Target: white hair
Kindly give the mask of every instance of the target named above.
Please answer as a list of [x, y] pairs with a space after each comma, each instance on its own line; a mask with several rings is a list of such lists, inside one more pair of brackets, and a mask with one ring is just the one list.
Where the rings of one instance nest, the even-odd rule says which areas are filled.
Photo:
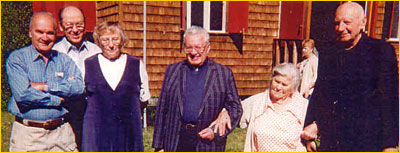
[[186, 30], [184, 34], [184, 42], [185, 44], [185, 39], [187, 35], [189, 35], [202, 34], [204, 37], [206, 43], [209, 43], [209, 33], [204, 28], [197, 26], [192, 26]]
[[293, 94], [297, 90], [300, 84], [300, 74], [298, 69], [294, 64], [290, 63], [282, 63], [275, 66], [272, 71], [272, 78], [276, 76], [281, 76], [292, 79], [291, 80]]

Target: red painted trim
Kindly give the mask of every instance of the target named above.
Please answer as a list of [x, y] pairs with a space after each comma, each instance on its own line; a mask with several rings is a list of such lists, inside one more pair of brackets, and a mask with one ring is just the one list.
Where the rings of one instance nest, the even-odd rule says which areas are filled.
[[390, 40], [392, 31], [393, 26], [392, 28], [393, 24], [394, 10], [395, 6], [395, 2], [391, 2], [394, 4], [392, 4], [392, 8], [391, 12], [392, 10], [391, 14], [390, 25], [388, 37]]
[[248, 25], [249, 4], [247, 1], [241, 2], [243, 1], [232, 1], [230, 2], [229, 3], [229, 12], [228, 10], [229, 15], [228, 32], [231, 33], [242, 33], [246, 31], [247, 31]]
[[378, 6], [378, 2], [374, 1], [376, 2], [373, 2], [372, 11], [371, 21], [370, 34], [369, 36], [373, 38], [375, 38], [375, 30], [376, 26], [377, 14]]

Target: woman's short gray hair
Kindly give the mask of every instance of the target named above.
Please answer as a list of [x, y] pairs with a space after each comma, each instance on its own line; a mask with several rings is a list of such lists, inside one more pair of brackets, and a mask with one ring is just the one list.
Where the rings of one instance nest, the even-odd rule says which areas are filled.
[[123, 29], [120, 25], [119, 23], [112, 22], [108, 21], [104, 21], [95, 26], [95, 27], [94, 31], [93, 36], [95, 42], [98, 46], [102, 46], [100, 39], [101, 35], [102, 35], [106, 32], [117, 32], [119, 33], [121, 38], [121, 42], [119, 46], [119, 48], [122, 48], [124, 45], [126, 41], [126, 37], [124, 33]]
[[290, 63], [283, 63], [275, 66], [272, 71], [272, 78], [276, 76], [281, 76], [292, 79], [291, 80], [292, 87], [293, 92], [297, 91], [298, 88], [300, 83], [300, 74], [298, 69], [294, 64]]
[[198, 26], [192, 26], [186, 30], [184, 34], [184, 45], [185, 43], [185, 39], [187, 35], [203, 34], [201, 35], [203, 35], [206, 42], [207, 43], [209, 43], [209, 34], [206, 29], [203, 28]]

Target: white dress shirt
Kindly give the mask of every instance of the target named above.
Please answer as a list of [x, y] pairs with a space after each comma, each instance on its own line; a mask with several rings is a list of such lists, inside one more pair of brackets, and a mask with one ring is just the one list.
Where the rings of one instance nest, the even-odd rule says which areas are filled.
[[55, 50], [66, 54], [71, 58], [72, 58], [75, 63], [82, 73], [82, 74], [84, 78], [85, 72], [85, 68], [84, 63], [85, 59], [96, 54], [101, 53], [101, 49], [95, 44], [89, 41], [85, 40], [83, 41], [82, 45], [78, 48], [77, 48], [74, 46], [64, 37], [62, 40], [53, 46], [53, 50]]

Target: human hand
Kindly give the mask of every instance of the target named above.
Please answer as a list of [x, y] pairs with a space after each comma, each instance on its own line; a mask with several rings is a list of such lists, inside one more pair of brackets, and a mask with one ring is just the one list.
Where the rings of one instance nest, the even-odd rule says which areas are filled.
[[225, 130], [226, 126], [230, 131], [232, 129], [231, 124], [231, 122], [229, 114], [227, 110], [222, 110], [219, 114], [217, 119], [213, 122], [210, 124], [209, 128], [213, 129], [212, 128], [214, 125], [214, 133], [217, 133], [218, 131], [219, 136], [221, 136], [225, 135]]
[[164, 152], [164, 149], [155, 149], [155, 152]]
[[70, 81], [74, 80], [74, 76], [70, 76], [67, 80]]
[[315, 141], [307, 141], [306, 144], [306, 148], [308, 152], [317, 152], [316, 145]]
[[296, 64], [297, 68], [300, 68], [301, 66], [301, 62]]
[[304, 98], [308, 98], [310, 95], [308, 91], [306, 91], [303, 95]]
[[40, 82], [30, 82], [30, 85], [34, 88], [41, 91], [48, 91], [48, 85], [46, 83]]
[[313, 123], [309, 125], [304, 128], [301, 134], [301, 137], [306, 140], [313, 140], [317, 138], [318, 130], [317, 124], [314, 121]]
[[210, 127], [204, 129], [198, 133], [199, 135], [202, 139], [206, 139], [210, 140], [210, 141], [214, 139], [215, 136], [213, 131]]
[[390, 147], [383, 149], [382, 153], [383, 152], [398, 152], [399, 150], [397, 148], [393, 147]]

